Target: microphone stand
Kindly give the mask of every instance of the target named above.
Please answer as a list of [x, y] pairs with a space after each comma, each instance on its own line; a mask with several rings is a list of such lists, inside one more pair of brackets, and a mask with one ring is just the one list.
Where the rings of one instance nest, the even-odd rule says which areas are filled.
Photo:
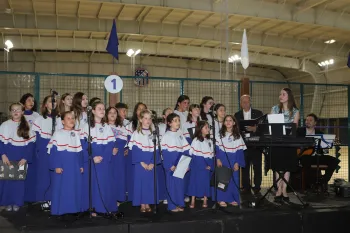
[[88, 176], [89, 190], [88, 188], [89, 196], [89, 206], [88, 210], [89, 214], [89, 218], [92, 219], [92, 214], [94, 211], [92, 205], [92, 169], [91, 171], [92, 163], [92, 149], [91, 144], [92, 142], [90, 125], [91, 123], [91, 111], [88, 111], [87, 113], [88, 131], [88, 140], [87, 138], [88, 146]]
[[157, 124], [156, 119], [154, 121], [155, 129], [153, 132], [153, 147], [154, 145], [153, 157], [154, 173], [153, 171], [154, 179], [154, 204], [155, 206], [152, 213], [157, 214], [157, 178], [156, 168], [157, 164], [156, 165], [157, 151], [156, 153], [157, 147], [157, 135], [158, 137], [158, 143], [159, 141], [159, 129]]
[[215, 115], [213, 109], [210, 113], [210, 114], [212, 118], [212, 126], [213, 136], [212, 140], [213, 146], [213, 151], [214, 167], [213, 172], [214, 170], [214, 204], [212, 207], [212, 208], [215, 212], [217, 208], [217, 176], [216, 169], [217, 165], [216, 154], [216, 143], [215, 120]]
[[55, 97], [57, 95], [57, 91], [56, 93], [55, 91], [51, 89], [51, 96], [52, 108], [51, 112], [52, 122], [52, 131], [51, 133], [52, 137], [55, 131], [56, 121], [56, 113], [54, 109], [55, 103], [56, 102]]

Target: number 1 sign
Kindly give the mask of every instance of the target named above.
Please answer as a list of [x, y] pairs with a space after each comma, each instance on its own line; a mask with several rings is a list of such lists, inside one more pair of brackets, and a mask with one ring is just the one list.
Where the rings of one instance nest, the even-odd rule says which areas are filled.
[[115, 75], [111, 75], [106, 78], [104, 83], [106, 90], [110, 93], [117, 93], [121, 91], [123, 87], [123, 82], [121, 78], [119, 76]]

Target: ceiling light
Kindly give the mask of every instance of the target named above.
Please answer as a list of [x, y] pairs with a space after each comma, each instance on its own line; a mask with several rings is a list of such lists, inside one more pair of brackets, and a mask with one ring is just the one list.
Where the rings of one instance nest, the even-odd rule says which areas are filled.
[[237, 55], [235, 55], [230, 57], [229, 56], [228, 61], [231, 63], [237, 61], [241, 59], [242, 58]]
[[323, 43], [329, 44], [332, 44], [336, 42], [336, 40], [332, 39], [328, 40]]
[[5, 44], [7, 48], [8, 49], [9, 49], [13, 48], [13, 44], [11, 40], [6, 40]]
[[329, 59], [331, 60], [326, 60], [319, 63], [317, 64], [320, 66], [326, 66], [334, 64], [334, 59]]
[[140, 53], [142, 51], [139, 49], [135, 51], [133, 49], [129, 49], [126, 54], [126, 55], [130, 57], [134, 57]]

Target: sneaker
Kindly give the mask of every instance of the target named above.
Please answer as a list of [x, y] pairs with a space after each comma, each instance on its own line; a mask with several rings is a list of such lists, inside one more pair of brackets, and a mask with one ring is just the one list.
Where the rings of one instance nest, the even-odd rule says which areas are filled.
[[185, 197], [184, 201], [186, 202], [190, 202], [190, 198], [189, 197]]
[[163, 204], [168, 204], [168, 202], [169, 201], [165, 200], [164, 199]]
[[14, 206], [12, 207], [14, 212], [17, 212], [20, 208], [20, 207], [16, 205], [12, 205]]
[[6, 207], [6, 211], [11, 212], [12, 210], [12, 206], [10, 205]]

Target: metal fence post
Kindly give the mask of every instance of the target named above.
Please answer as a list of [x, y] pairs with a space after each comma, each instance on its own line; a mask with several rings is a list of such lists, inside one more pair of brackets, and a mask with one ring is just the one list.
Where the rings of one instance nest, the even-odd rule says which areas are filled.
[[34, 87], [34, 98], [39, 104], [40, 102], [40, 76], [39, 74], [35, 74]]

